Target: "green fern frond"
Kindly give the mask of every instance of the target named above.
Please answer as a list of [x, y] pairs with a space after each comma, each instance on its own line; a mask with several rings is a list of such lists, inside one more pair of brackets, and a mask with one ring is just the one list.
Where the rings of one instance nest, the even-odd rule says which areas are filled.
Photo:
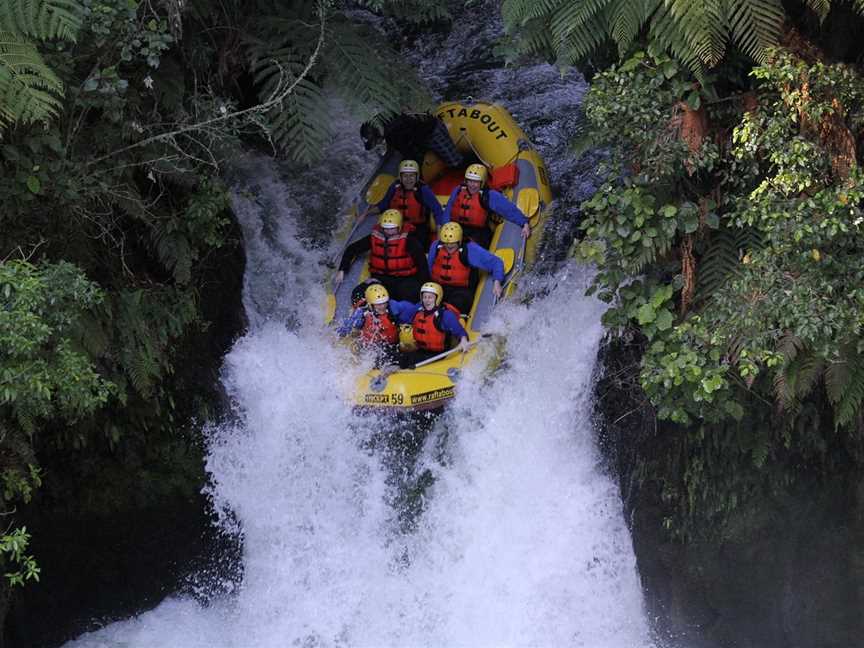
[[357, 25], [344, 21], [331, 21], [328, 31], [327, 44], [324, 55], [327, 73], [327, 85], [348, 101], [357, 115], [365, 120], [376, 114], [396, 114], [406, 105], [418, 108], [426, 108], [429, 100], [422, 90], [422, 85], [413, 70], [398, 62], [398, 56], [380, 43], [380, 38]]
[[854, 421], [859, 414], [864, 403], [864, 356], [859, 355], [855, 350], [847, 347], [841, 350], [845, 353], [837, 361], [831, 363], [825, 373], [825, 384], [829, 399], [834, 407], [835, 423], [839, 426], [845, 426]]
[[794, 385], [790, 379], [787, 371], [781, 370], [774, 375], [773, 382], [773, 391], [775, 402], [779, 411], [787, 414], [794, 414], [800, 407], [800, 403], [795, 395]]
[[[606, 8], [614, 0], [584, 0], [580, 2], [563, 3], [551, 16], [550, 26], [554, 41], [559, 42], [565, 41], [573, 31], [579, 30]], [[601, 28], [606, 26], [602, 24]]]
[[848, 386], [851, 378], [851, 371], [850, 366], [844, 357], [830, 363], [825, 372], [825, 385], [827, 394], [830, 402], [836, 406], [843, 398], [844, 393]]
[[588, 18], [586, 22], [570, 30], [564, 40], [558, 42], [556, 54], [559, 64], [577, 64], [598, 48], [606, 39], [605, 18], [595, 15]]
[[508, 26], [518, 27], [535, 18], [549, 15], [558, 9], [561, 5], [568, 4], [567, 0], [505, 0], [501, 10], [503, 19]]
[[802, 405], [802, 400], [809, 395], [818, 384], [820, 379], [824, 375], [825, 365], [824, 360], [808, 349], [801, 338], [791, 333], [785, 333], [778, 341], [776, 349], [784, 358], [783, 366], [777, 371], [774, 377], [774, 394], [779, 410], [793, 417], [799, 412]]
[[127, 371], [132, 385], [136, 391], [144, 395], [149, 394], [153, 388], [155, 381], [160, 376], [159, 366], [155, 359], [145, 352], [139, 351], [131, 360], [127, 367]]
[[555, 51], [549, 30], [548, 30], [544, 22], [536, 21], [525, 26], [520, 32], [518, 41], [516, 43], [516, 49], [520, 54], [527, 55], [543, 54]]
[[735, 234], [726, 229], [722, 229], [712, 233], [707, 249], [700, 261], [697, 283], [696, 299], [701, 301], [709, 298], [724, 285], [733, 274], [738, 271], [740, 264], [739, 250]]
[[9, 31], [40, 41], [58, 39], [75, 42], [85, 14], [85, 7], [77, 0], [4, 0], [0, 5], [0, 31]]
[[[299, 82], [292, 93], [284, 99], [281, 106], [270, 111], [268, 115], [268, 129], [275, 144], [295, 159], [307, 163], [316, 160], [330, 136], [328, 113], [320, 87], [306, 77]], [[260, 94], [264, 97], [270, 96], [280, 87], [297, 79], [306, 65], [306, 59], [291, 48], [285, 47], [268, 51], [265, 44], [253, 49], [253, 53], [256, 57], [252, 67], [255, 81], [261, 89]]]
[[191, 275], [193, 259], [193, 250], [189, 240], [184, 233], [163, 226], [155, 228], [152, 232], [152, 238], [156, 252], [162, 265], [173, 274], [174, 280], [181, 285], [188, 284], [191, 279]]
[[669, 10], [664, 7], [659, 7], [652, 17], [649, 30], [650, 39], [654, 41], [685, 65], [699, 80], [705, 77], [705, 68], [699, 53], [691, 47], [687, 33], [683, 30]]
[[864, 0], [853, 0], [852, 4], [855, 11], [860, 15], [864, 16]]
[[729, 16], [733, 39], [743, 52], [760, 63], [765, 63], [768, 49], [777, 45], [780, 32], [784, 18], [784, 12], [780, 0], [730, 0], [729, 9]]
[[[308, 163], [318, 158], [331, 136], [330, 116], [325, 96], [332, 91], [346, 99], [356, 115], [365, 120], [377, 115], [390, 115], [400, 111], [404, 106], [420, 109], [428, 108], [429, 100], [413, 70], [399, 63], [396, 54], [382, 45], [380, 36], [343, 18], [331, 15], [326, 22], [324, 46], [310, 75], [303, 78], [283, 101], [281, 106], [267, 115], [269, 132], [275, 144], [299, 161]], [[289, 7], [276, 6], [283, 14], [261, 20], [262, 32], [250, 46], [253, 76], [263, 98], [271, 95], [279, 88], [296, 81], [305, 69], [318, 42], [319, 32], [309, 28], [309, 3], [294, 3]], [[394, 3], [381, 3], [381, 7], [390, 6]], [[286, 33], [291, 35], [290, 43], [286, 38]]]
[[825, 361], [814, 353], [810, 352], [801, 355], [798, 359], [798, 365], [795, 384], [795, 392], [798, 397], [802, 398], [810, 393], [816, 386], [823, 375], [825, 370]]
[[665, 4], [665, 15], [673, 20], [679, 33], [691, 52], [708, 67], [714, 67], [723, 57], [729, 37], [728, 18], [723, 0], [667, 0]]
[[740, 258], [744, 258], [747, 254], [757, 252], [766, 249], [766, 243], [764, 233], [754, 227], [746, 226], [740, 228], [736, 236], [736, 244]]
[[[805, 0], [805, 5], [814, 12], [819, 19], [820, 23], [822, 23], [830, 11], [832, 2], [831, 0]], [[857, 2], [852, 4], [858, 4]]]
[[619, 54], [623, 57], [650, 17], [658, 7], [660, 0], [644, 0], [633, 2], [623, 2], [619, 0], [610, 6], [609, 17], [609, 33], [618, 47]]
[[268, 116], [270, 124], [270, 132], [276, 145], [296, 160], [305, 163], [310, 163], [319, 158], [322, 150], [331, 137], [328, 109], [321, 90], [316, 84], [304, 79], [296, 87], [294, 91], [283, 101], [281, 109], [274, 109]]
[[29, 123], [48, 120], [59, 115], [63, 86], [59, 78], [45, 63], [34, 42], [55, 39], [75, 41], [83, 20], [84, 6], [77, 0], [4, 0], [0, 5], [0, 130], [16, 122]]
[[4, 128], [12, 123], [20, 121], [26, 123], [47, 120], [57, 115], [61, 108], [60, 96], [63, 90], [63, 83], [44, 62], [36, 47], [23, 36], [9, 31], [0, 31], [0, 128]]
[[[502, 8], [506, 29], [518, 42], [517, 51], [554, 53], [561, 61], [582, 58], [608, 40], [615, 42], [622, 57], [646, 25], [650, 23], [649, 39], [683, 63], [700, 79], [704, 79], [706, 69], [716, 66], [724, 57], [731, 41], [755, 61], [764, 62], [767, 48], [776, 45], [785, 14], [780, 0], [588, 0], [565, 2], [550, 0], [506, 0]], [[830, 5], [830, 0], [810, 0], [816, 5]], [[857, 0], [860, 4], [864, 13], [864, 0]]]
[[805, 347], [803, 340], [796, 335], [790, 332], [786, 332], [778, 339], [775, 350], [783, 356], [784, 360], [787, 364], [792, 362], [797, 358], [799, 354]]

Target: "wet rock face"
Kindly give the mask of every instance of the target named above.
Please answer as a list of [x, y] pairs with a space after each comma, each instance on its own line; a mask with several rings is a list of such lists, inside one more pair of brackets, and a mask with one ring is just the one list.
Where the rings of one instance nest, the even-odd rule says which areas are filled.
[[608, 344], [602, 352], [604, 371], [597, 384], [597, 405], [601, 426], [601, 447], [610, 469], [618, 475], [650, 616], [661, 644], [673, 648], [845, 648], [861, 645], [864, 623], [864, 478], [838, 474], [836, 481], [813, 490], [778, 495], [731, 520], [721, 540], [684, 544], [670, 541], [663, 529], [664, 508], [657, 489], [648, 481], [641, 488], [631, 477], [636, 466], [670, 451], [662, 438], [672, 430], [656, 429], [652, 413], [642, 404], [635, 383], [628, 378], [639, 358], [639, 345], [619, 342]]
[[849, 508], [827, 493], [769, 501], [723, 543], [698, 543], [685, 546], [671, 544], [656, 533], [658, 518], [649, 503], [641, 504], [634, 517], [633, 536], [644, 584], [649, 592], [648, 600], [662, 636], [679, 640], [673, 645], [717, 647], [764, 648], [793, 646], [803, 648], [858, 646], [864, 629], [861, 618], [860, 571], [853, 566], [861, 546], [855, 544], [854, 531], [847, 525]]
[[40, 581], [17, 592], [7, 620], [5, 645], [10, 648], [57, 646], [81, 633], [98, 627], [108, 620], [119, 619], [156, 605], [164, 596], [180, 587], [189, 565], [204, 551], [204, 530], [207, 526], [204, 502], [200, 500], [177, 502], [155, 509], [106, 517], [59, 515], [32, 520], [33, 552], [38, 558], [42, 573]]
[[[147, 481], [171, 477], [183, 482], [173, 495], [155, 501], [118, 483], [109, 496], [119, 510], [109, 514], [88, 511], [81, 493], [67, 493], [54, 502], [54, 494], [74, 488], [68, 484], [50, 483], [36, 493], [32, 505], [20, 509], [21, 520], [33, 537], [30, 549], [41, 567], [41, 581], [16, 590], [0, 636], [0, 647], [28, 648], [57, 646], [83, 632], [155, 606], [169, 593], [189, 590], [188, 574], [206, 573], [213, 560], [233, 564], [238, 548], [236, 540], [220, 536], [212, 525], [205, 499], [200, 493], [204, 474], [200, 440], [189, 442], [189, 460], [203, 466], [196, 471], [177, 470], [177, 475], [150, 471], [138, 456], [123, 468], [133, 472], [132, 482], [147, 490]], [[205, 330], [182, 340], [175, 363], [174, 396], [180, 412], [188, 404], [184, 416], [193, 416], [193, 404], [205, 400], [217, 413], [224, 398], [219, 376], [223, 356], [247, 325], [241, 301], [245, 258], [241, 231], [235, 224], [227, 237], [232, 241], [213, 253], [207, 263], [208, 278], [199, 291], [202, 317], [211, 324]], [[57, 470], [47, 465], [48, 479], [61, 480]], [[7, 601], [0, 595], [0, 610], [5, 610]], [[141, 500], [152, 500], [142, 507]]]

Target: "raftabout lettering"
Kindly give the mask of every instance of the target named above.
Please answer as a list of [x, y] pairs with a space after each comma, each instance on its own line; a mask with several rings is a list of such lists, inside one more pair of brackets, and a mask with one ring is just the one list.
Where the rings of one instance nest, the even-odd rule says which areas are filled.
[[465, 108], [458, 109], [456, 108], [450, 108], [439, 113], [438, 117], [443, 120], [447, 114], [450, 118], [463, 117], [480, 121], [480, 123], [486, 126], [487, 131], [493, 134], [497, 132], [496, 140], [508, 138], [509, 136], [504, 129], [499, 126], [491, 115], [478, 109], [469, 110]]
[[448, 387], [446, 388], [442, 388], [431, 391], [418, 394], [411, 396], [411, 404], [413, 405], [425, 403], [446, 398], [452, 398], [454, 395], [454, 387]]

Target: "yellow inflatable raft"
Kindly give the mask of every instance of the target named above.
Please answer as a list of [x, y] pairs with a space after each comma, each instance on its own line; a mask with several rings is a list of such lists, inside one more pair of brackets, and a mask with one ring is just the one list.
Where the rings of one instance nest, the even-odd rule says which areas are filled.
[[[551, 198], [549, 179], [543, 162], [527, 137], [503, 107], [485, 102], [450, 102], [438, 107], [436, 114], [444, 122], [455, 145], [468, 161], [481, 161], [489, 170], [489, 184], [515, 203], [530, 221], [533, 235], [526, 241], [522, 240], [520, 227], [503, 220], [495, 225], [490, 250], [503, 258], [506, 272], [504, 299], [511, 295], [526, 263], [533, 260]], [[463, 368], [474, 359], [478, 349], [476, 343], [466, 354], [453, 349], [414, 366], [384, 375], [378, 370], [371, 370], [358, 380], [353, 400], [357, 407], [406, 412], [439, 408], [455, 395]], [[473, 342], [481, 340], [495, 304], [491, 277], [481, 272], [472, 307], [463, 324]], [[422, 178], [432, 189], [441, 203], [445, 205], [453, 188], [461, 183], [465, 169], [448, 169], [434, 153], [428, 152], [422, 163]], [[366, 258], [356, 260], [337, 291], [329, 296], [327, 321], [340, 322], [351, 313], [351, 289], [368, 276]], [[359, 213], [381, 200], [396, 176], [401, 156], [395, 152], [383, 160], [367, 184], [356, 206]], [[378, 217], [371, 215], [357, 225], [352, 216], [346, 225], [344, 237], [346, 245], [369, 234]]]

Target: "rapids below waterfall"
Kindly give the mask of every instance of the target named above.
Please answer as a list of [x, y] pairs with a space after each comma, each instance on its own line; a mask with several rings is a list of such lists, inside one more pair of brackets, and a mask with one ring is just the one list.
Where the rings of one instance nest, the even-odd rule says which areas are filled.
[[[221, 584], [218, 595], [172, 596], [151, 611], [82, 636], [67, 645], [77, 648], [230, 647], [582, 646], [588, 648], [639, 648], [653, 646], [643, 608], [642, 589], [616, 483], [603, 468], [595, 440], [591, 398], [604, 305], [584, 295], [591, 271], [560, 259], [572, 238], [578, 203], [597, 184], [589, 164], [582, 167], [567, 154], [567, 140], [579, 118], [585, 84], [575, 73], [563, 75], [548, 65], [511, 69], [462, 65], [501, 29], [489, 20], [458, 23], [445, 43], [422, 43], [411, 54], [435, 93], [446, 99], [470, 94], [504, 104], [541, 149], [554, 181], [558, 207], [546, 234], [544, 272], [530, 275], [520, 288], [521, 299], [501, 306], [490, 327], [506, 337], [506, 361], [489, 377], [475, 361], [460, 384], [455, 402], [440, 418], [428, 420], [358, 417], [344, 401], [360, 370], [321, 323], [322, 279], [336, 249], [319, 245], [333, 223], [333, 187], [358, 187], [376, 163], [353, 134], [333, 144], [323, 165], [298, 176], [270, 160], [251, 156], [236, 163], [234, 208], [243, 229], [247, 255], [244, 300], [250, 329], [225, 358], [223, 381], [232, 403], [233, 418], [210, 427], [208, 446], [209, 496], [225, 530], [242, 536], [242, 579]], [[430, 55], [436, 46], [449, 51], [448, 64]], [[356, 133], [358, 125], [344, 117], [341, 132]]]

